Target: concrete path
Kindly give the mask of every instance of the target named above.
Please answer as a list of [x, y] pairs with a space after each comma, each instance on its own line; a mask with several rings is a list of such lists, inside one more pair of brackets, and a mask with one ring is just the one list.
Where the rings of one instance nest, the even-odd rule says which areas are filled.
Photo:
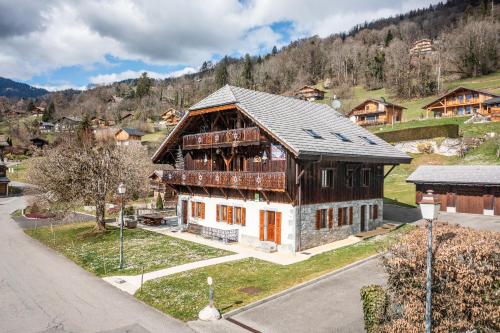
[[24, 333], [41, 332], [100, 332], [104, 331], [117, 332], [188, 332], [192, 331], [186, 324], [167, 316], [113, 287], [79, 267], [74, 263], [27, 236], [9, 216], [10, 212], [25, 205], [23, 196], [14, 198], [0, 199], [0, 332], [20, 332]]
[[143, 275], [123, 276], [112, 276], [103, 278], [103, 280], [120, 289], [132, 295], [141, 287], [141, 280], [144, 282], [166, 276], [182, 272], [204, 267], [243, 259], [249, 256], [241, 253], [232, 255], [208, 259], [185, 264], [164, 269], [147, 273]]

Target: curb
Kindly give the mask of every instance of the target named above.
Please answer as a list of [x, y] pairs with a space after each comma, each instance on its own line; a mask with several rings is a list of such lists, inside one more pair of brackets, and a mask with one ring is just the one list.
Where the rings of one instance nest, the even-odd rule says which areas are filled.
[[379, 253], [360, 260], [345, 266], [321, 276], [297, 285], [285, 290], [272, 295], [265, 298], [249, 304], [240, 308], [233, 310], [227, 313], [222, 315], [223, 318], [228, 319], [235, 315], [248, 310], [252, 308], [256, 307], [262, 304], [283, 296], [287, 294], [303, 288], [345, 271], [358, 266], [372, 260], [382, 256], [382, 253]]

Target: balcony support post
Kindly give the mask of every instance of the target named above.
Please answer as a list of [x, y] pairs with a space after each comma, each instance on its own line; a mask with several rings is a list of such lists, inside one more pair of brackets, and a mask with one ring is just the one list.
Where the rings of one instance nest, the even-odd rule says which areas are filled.
[[188, 185], [186, 185], [187, 188], [190, 193], [191, 196], [193, 196], [193, 192], [191, 187]]
[[202, 188], [206, 194], [210, 197], [211, 197], [211, 195], [209, 191], [208, 191], [206, 187], [202, 187]]
[[223, 188], [219, 188], [226, 200], [228, 199], [228, 195], [227, 194], [224, 190]]
[[243, 201], [247, 202], [246, 201], [246, 197], [240, 189], [238, 188], [237, 190], [242, 197]]
[[263, 196], [265, 199], [268, 205], [270, 202], [269, 198], [266, 194], [265, 191], [260, 191]]

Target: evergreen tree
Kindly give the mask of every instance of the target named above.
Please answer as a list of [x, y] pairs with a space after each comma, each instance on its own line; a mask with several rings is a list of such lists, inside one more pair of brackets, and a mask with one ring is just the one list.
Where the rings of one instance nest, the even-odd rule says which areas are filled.
[[35, 108], [35, 106], [32, 100], [30, 100], [27, 106], [26, 110], [29, 112], [33, 111]]
[[50, 102], [49, 106], [44, 110], [42, 117], [42, 121], [45, 122], [51, 121], [53, 117], [55, 112], [55, 106], [53, 102]]
[[253, 85], [253, 76], [252, 72], [253, 70], [253, 66], [251, 58], [248, 52], [245, 56], [242, 74], [241, 73], [243, 83], [246, 88], [251, 88]]
[[156, 204], [156, 209], [161, 210], [164, 208], [163, 203], [163, 201], [160, 193], [158, 193]]
[[272, 55], [276, 55], [278, 52], [277, 47], [275, 46], [273, 46], [272, 51]]
[[229, 75], [227, 67], [228, 67], [228, 59], [226, 55], [219, 63], [217, 66], [215, 75], [215, 79], [217, 88], [220, 88], [229, 83]]
[[390, 42], [392, 41], [394, 37], [391, 30], [389, 29], [385, 37], [385, 47], [389, 46]]
[[148, 76], [147, 72], [144, 72], [138, 80], [137, 82], [136, 95], [137, 97], [141, 98], [149, 94], [152, 85], [152, 81]]

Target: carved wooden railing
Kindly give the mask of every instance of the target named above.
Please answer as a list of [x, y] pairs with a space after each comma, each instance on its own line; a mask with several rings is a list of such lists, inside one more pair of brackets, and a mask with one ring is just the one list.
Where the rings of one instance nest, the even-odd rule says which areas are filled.
[[258, 127], [248, 127], [250, 128], [245, 128], [229, 130], [194, 134], [183, 136], [183, 149], [200, 149], [213, 147], [232, 146], [243, 144], [260, 143], [260, 131]]
[[169, 170], [164, 172], [163, 181], [170, 184], [209, 187], [217, 187], [241, 189], [273, 191], [285, 192], [286, 182], [285, 172], [269, 172], [265, 173], [253, 172], [242, 172], [232, 171], [228, 172], [220, 171], [182, 170]]
[[356, 110], [352, 111], [351, 115], [365, 115], [374, 114], [385, 113], [385, 110], [381, 110], [377, 109], [376, 110], [370, 109], [372, 110], [368, 110], [362, 109], [364, 110]]
[[386, 122], [384, 118], [380, 118], [376, 120], [370, 120], [358, 121], [357, 124], [361, 126], [370, 126], [386, 124]]

